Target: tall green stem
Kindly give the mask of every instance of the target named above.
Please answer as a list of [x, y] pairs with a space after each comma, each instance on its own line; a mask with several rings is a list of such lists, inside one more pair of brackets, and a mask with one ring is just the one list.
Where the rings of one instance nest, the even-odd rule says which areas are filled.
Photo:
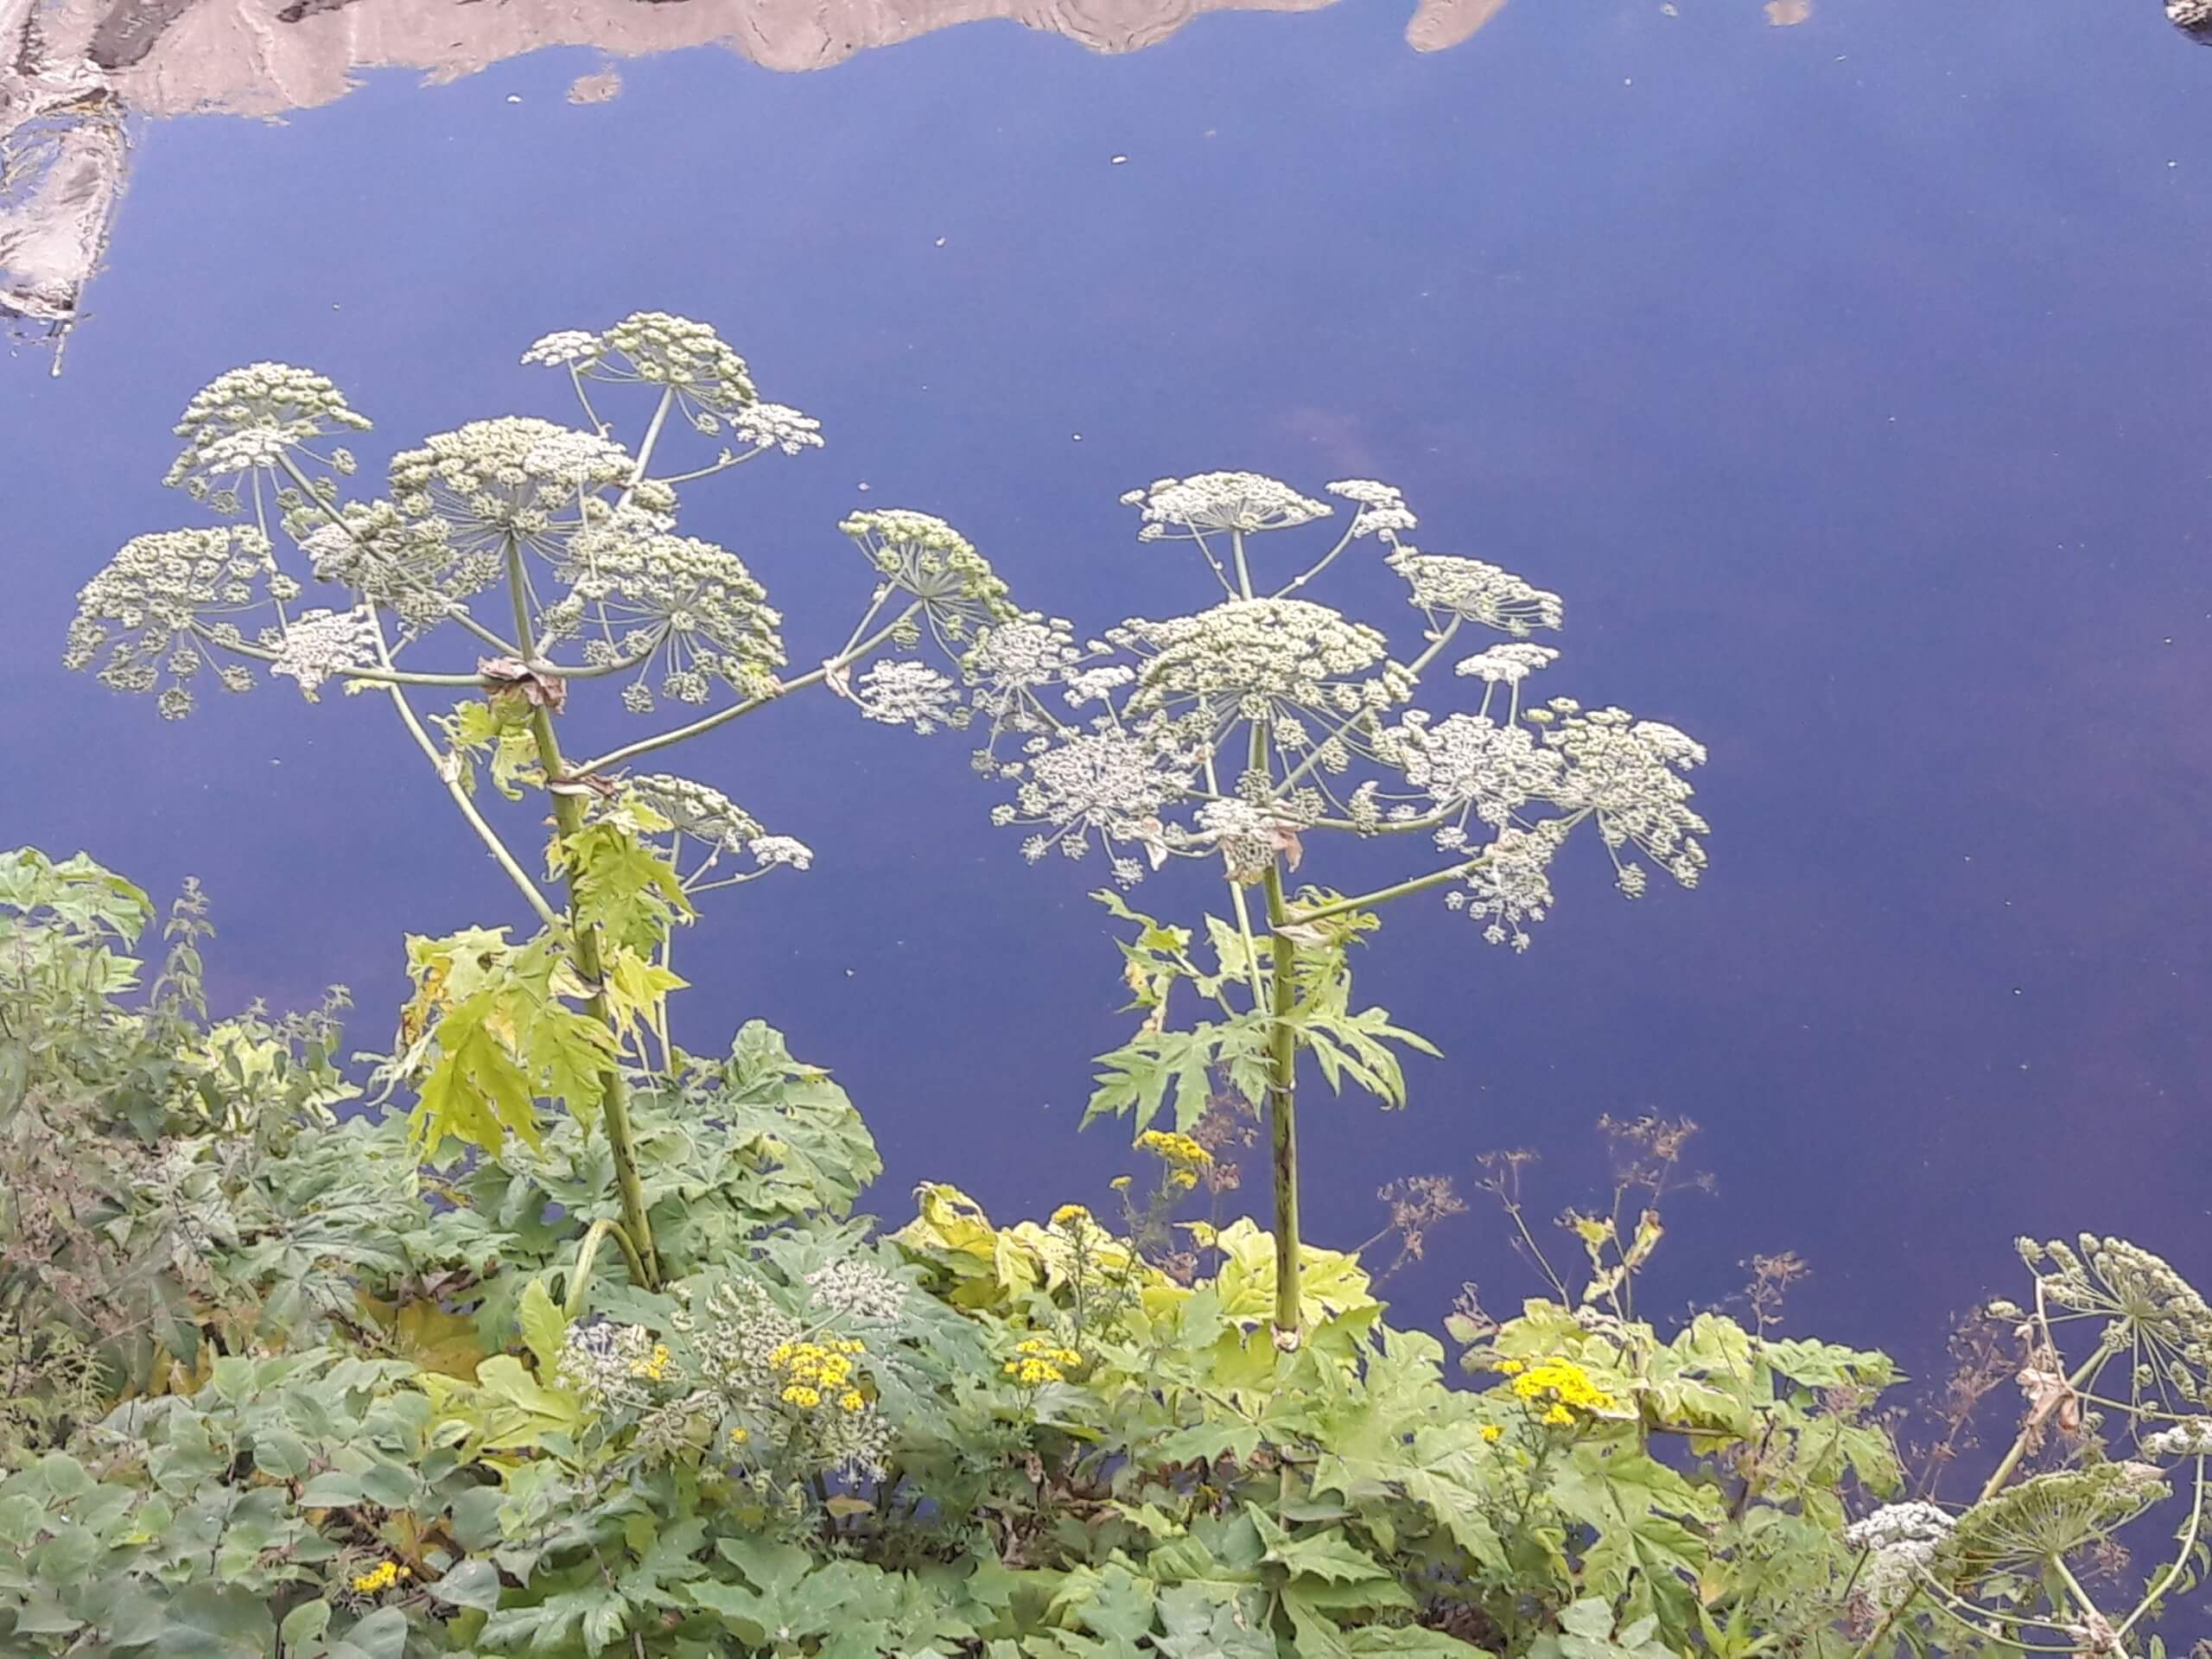
[[1295, 999], [1295, 945], [1280, 929], [1288, 917], [1279, 868], [1271, 861], [1263, 879], [1271, 929], [1272, 970], [1268, 1124], [1274, 1183], [1275, 1284], [1274, 1338], [1277, 1347], [1287, 1351], [1299, 1345], [1301, 1321], [1301, 1243], [1300, 1225], [1295, 1103], [1296, 1032], [1291, 1021]]
[[[599, 1074], [602, 1117], [614, 1164], [625, 1234], [635, 1251], [645, 1288], [658, 1287], [659, 1270], [651, 1231], [632, 1128], [629, 1119], [626, 1084], [616, 1061]], [[585, 1006], [589, 1013], [620, 1034], [621, 1027], [603, 991], [605, 968], [597, 932], [580, 925], [575, 881], [564, 878], [571, 943], [578, 971], [593, 988]], [[525, 661], [535, 658], [520, 546], [511, 536], [505, 546], [508, 576], [518, 633]], [[565, 764], [549, 709], [540, 703], [532, 706], [530, 726], [542, 769], [548, 782], [565, 776]], [[550, 795], [558, 836], [566, 842], [583, 829], [584, 803], [574, 794], [554, 792]]]

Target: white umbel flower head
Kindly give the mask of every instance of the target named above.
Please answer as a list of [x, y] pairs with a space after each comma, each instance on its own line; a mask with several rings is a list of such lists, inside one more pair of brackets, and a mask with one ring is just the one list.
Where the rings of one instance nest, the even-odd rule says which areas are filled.
[[1844, 1539], [1850, 1547], [1869, 1552], [1855, 1592], [1870, 1610], [1886, 1617], [1912, 1592], [1914, 1578], [1951, 1534], [1955, 1524], [1949, 1515], [1929, 1503], [1916, 1501], [1885, 1505], [1845, 1529]]
[[1187, 538], [1215, 531], [1249, 533], [1293, 528], [1330, 515], [1329, 505], [1303, 496], [1281, 481], [1249, 472], [1213, 472], [1183, 479], [1160, 479], [1144, 489], [1130, 491], [1121, 498], [1122, 504], [1139, 508], [1141, 524], [1138, 539]]
[[816, 1301], [834, 1312], [849, 1317], [887, 1323], [899, 1319], [906, 1300], [906, 1286], [877, 1265], [852, 1256], [832, 1261], [807, 1275], [805, 1280]]
[[283, 642], [269, 668], [271, 675], [295, 677], [308, 702], [317, 701], [323, 683], [347, 670], [372, 666], [377, 662], [377, 629], [372, 618], [360, 609], [339, 613], [317, 608], [293, 619], [284, 629]]
[[943, 518], [911, 509], [867, 510], [850, 515], [838, 525], [874, 566], [887, 585], [921, 601], [925, 616], [941, 640], [949, 645], [974, 639], [985, 626], [1014, 620], [1021, 614], [1008, 597], [1007, 587], [969, 541]]
[[277, 569], [267, 538], [250, 526], [160, 531], [132, 538], [80, 591], [63, 659], [69, 669], [86, 669], [105, 653], [98, 677], [115, 690], [158, 694], [159, 710], [165, 718], [181, 719], [195, 706], [192, 683], [202, 668], [211, 668], [226, 690], [245, 690], [253, 682], [244, 664], [215, 662], [209, 646], [244, 642], [240, 621], [275, 598], [289, 598], [299, 592], [297, 584]]
[[1556, 630], [1563, 626], [1563, 602], [1558, 594], [1537, 588], [1517, 575], [1484, 561], [1421, 553], [1409, 546], [1400, 546], [1384, 561], [1409, 583], [1413, 603], [1432, 614], [1453, 614], [1519, 638], [1541, 628]]
[[1343, 480], [1325, 486], [1328, 493], [1354, 502], [1358, 506], [1349, 533], [1355, 540], [1375, 535], [1394, 543], [1399, 532], [1418, 528], [1418, 519], [1395, 486], [1374, 480]]
[[1156, 621], [1132, 620], [1114, 633], [1147, 660], [1129, 707], [1181, 713], [1195, 709], [1205, 721], [1304, 709], [1346, 715], [1403, 702], [1412, 693], [1413, 676], [1388, 658], [1388, 639], [1376, 629], [1351, 621], [1328, 607], [1300, 599], [1231, 599], [1197, 614]]
[[748, 843], [747, 850], [762, 870], [787, 866], [804, 872], [810, 868], [813, 855], [811, 849], [796, 838], [787, 836], [760, 836]]
[[605, 354], [591, 371], [596, 379], [638, 381], [669, 389], [691, 417], [702, 413], [728, 419], [758, 398], [746, 361], [707, 324], [663, 312], [640, 310], [622, 320], [601, 336]]
[[261, 362], [226, 372], [193, 397], [174, 429], [186, 443], [163, 481], [203, 498], [249, 467], [274, 467], [285, 451], [302, 450], [309, 440], [339, 429], [367, 429], [371, 422], [351, 409], [343, 394], [327, 377], [284, 363]]
[[820, 422], [788, 405], [756, 401], [742, 407], [730, 419], [731, 430], [740, 440], [758, 450], [777, 449], [787, 455], [798, 455], [804, 448], [823, 447]]
[[587, 330], [569, 329], [556, 331], [540, 337], [523, 353], [520, 361], [524, 365], [580, 366], [595, 362], [604, 353], [600, 336]]
[[1510, 642], [1496, 645], [1459, 661], [1455, 667], [1455, 675], [1478, 678], [1487, 684], [1516, 684], [1557, 659], [1560, 653], [1556, 649], [1522, 642]]
[[891, 659], [874, 664], [857, 682], [853, 696], [865, 718], [885, 724], [909, 725], [918, 733], [927, 735], [941, 726], [963, 724], [968, 710], [959, 703], [957, 690], [952, 680], [925, 664], [907, 659]]
[[1510, 944], [1516, 951], [1525, 951], [1533, 941], [1524, 925], [1543, 921], [1554, 901], [1548, 870], [1569, 830], [1564, 820], [1550, 819], [1528, 830], [1510, 827], [1502, 830], [1482, 859], [1465, 876], [1465, 892], [1454, 891], [1446, 899], [1448, 907], [1463, 910], [1482, 925], [1484, 940], [1493, 944]]
[[1528, 802], [1553, 798], [1567, 770], [1563, 760], [1524, 727], [1498, 725], [1483, 716], [1457, 712], [1433, 724], [1416, 710], [1399, 727], [1387, 730], [1376, 745], [1376, 755], [1402, 770], [1410, 784], [1427, 794], [1438, 810], [1452, 814], [1471, 808], [1483, 822], [1502, 829]]
[[1689, 804], [1694, 789], [1681, 773], [1706, 761], [1706, 749], [1670, 724], [1637, 720], [1618, 707], [1583, 712], [1573, 700], [1561, 698], [1528, 716], [1543, 725], [1542, 741], [1567, 763], [1554, 798], [1567, 811], [1589, 810], [1596, 818], [1601, 837], [1611, 852], [1630, 844], [1638, 847], [1684, 887], [1695, 887], [1707, 861], [1700, 837], [1710, 830], [1707, 823]]
[[1191, 786], [1198, 766], [1194, 758], [1111, 726], [1098, 730], [1071, 733], [1030, 760], [1014, 800], [993, 810], [995, 824], [1033, 826], [1037, 831], [1024, 842], [1023, 854], [1033, 863], [1057, 845], [1069, 857], [1081, 856], [1094, 830], [1109, 842], [1160, 842], [1161, 811]]

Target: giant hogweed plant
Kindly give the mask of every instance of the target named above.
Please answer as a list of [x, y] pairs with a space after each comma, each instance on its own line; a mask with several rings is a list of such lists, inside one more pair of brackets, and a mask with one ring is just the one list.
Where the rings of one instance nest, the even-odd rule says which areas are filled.
[[[410, 942], [416, 995], [386, 1080], [416, 1087], [417, 1142], [493, 1148], [510, 1135], [535, 1145], [544, 1132], [537, 1102], [559, 1101], [587, 1132], [604, 1133], [619, 1205], [585, 1249], [611, 1238], [644, 1285], [660, 1277], [629, 1100], [631, 1070], [671, 1070], [665, 995], [681, 983], [668, 961], [671, 925], [691, 918], [698, 895], [791, 868], [806, 868], [810, 849], [792, 836], [770, 833], [721, 789], [633, 765], [817, 686], [853, 700], [868, 718], [931, 729], [939, 677], [903, 653], [926, 647], [957, 655], [1017, 614], [987, 563], [942, 520], [901, 510], [855, 513], [842, 527], [867, 557], [876, 582], [846, 641], [818, 665], [793, 673], [782, 635], [783, 619], [747, 563], [724, 547], [678, 531], [679, 491], [772, 454], [795, 454], [822, 443], [817, 422], [759, 397], [747, 364], [707, 325], [648, 311], [597, 333], [566, 330], [536, 342], [524, 363], [557, 372], [574, 391], [580, 425], [518, 416], [473, 421], [391, 456], [385, 495], [353, 494], [354, 453], [340, 442], [370, 425], [332, 382], [308, 369], [263, 362], [223, 374], [191, 400], [175, 429], [185, 442], [166, 479], [227, 523], [138, 536], [83, 588], [66, 658], [109, 685], [154, 696], [163, 716], [181, 720], [209, 683], [242, 692], [264, 676], [292, 679], [311, 701], [331, 684], [381, 696], [419, 749], [428, 769], [541, 925], [518, 944], [505, 928]], [[674, 709], [676, 721], [604, 753], [581, 756], [563, 746], [561, 716], [573, 697], [606, 690], [633, 715]], [[514, 824], [550, 822], [542, 880], [512, 843]], [[535, 820], [486, 810], [480, 786], [541, 803]], [[678, 438], [715, 445], [695, 463], [673, 461]], [[614, 418], [620, 398], [636, 410], [635, 438], [626, 444]], [[421, 709], [417, 699], [459, 698], [443, 709]]]
[[[1273, 1172], [1278, 1340], [1297, 1342], [1300, 1265], [1298, 1077], [1306, 1062], [1334, 1090], [1349, 1082], [1392, 1108], [1405, 1103], [1399, 1048], [1436, 1052], [1378, 1008], [1353, 1007], [1349, 948], [1377, 925], [1380, 906], [1437, 889], [1492, 943], [1523, 950], [1554, 902], [1551, 865], [1578, 826], [1591, 824], [1624, 895], [1642, 895], [1652, 866], [1690, 887], [1707, 863], [1688, 772], [1706, 760], [1704, 747], [1672, 726], [1561, 697], [1532, 702], [1525, 687], [1560, 654], [1532, 636], [1563, 626], [1562, 601], [1492, 563], [1422, 551], [1406, 537], [1418, 523], [1395, 487], [1363, 480], [1328, 486], [1351, 510], [1340, 531], [1286, 559], [1277, 550], [1336, 510], [1274, 479], [1238, 472], [1160, 480], [1122, 499], [1139, 512], [1142, 542], [1184, 543], [1220, 595], [1206, 608], [1157, 620], [1137, 617], [1080, 645], [1069, 624], [1022, 617], [985, 630], [963, 658], [969, 710], [988, 733], [978, 769], [1014, 786], [994, 822], [1026, 830], [1025, 856], [1079, 858], [1097, 845], [1124, 889], [1173, 858], [1218, 859], [1227, 883], [1228, 918], [1207, 916], [1204, 935], [1137, 912], [1111, 890], [1096, 895], [1137, 931], [1122, 948], [1143, 1027], [1109, 1055], [1086, 1115], [1133, 1114], [1140, 1131], [1167, 1109], [1182, 1133], [1195, 1126], [1219, 1076], [1267, 1112]], [[1347, 554], [1372, 548], [1402, 581], [1423, 625], [1418, 650], [1395, 652], [1383, 632], [1306, 595]], [[1401, 840], [1426, 867], [1389, 886], [1352, 894], [1288, 884], [1329, 836]], [[1187, 985], [1203, 1017], [1173, 1024], [1171, 996]], [[1468, 690], [1454, 709], [1432, 696], [1456, 686]], [[1505, 637], [1472, 650], [1470, 632]]]

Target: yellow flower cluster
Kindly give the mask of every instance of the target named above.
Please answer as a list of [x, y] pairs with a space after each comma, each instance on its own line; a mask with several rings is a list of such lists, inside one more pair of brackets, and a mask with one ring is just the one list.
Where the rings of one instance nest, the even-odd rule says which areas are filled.
[[825, 1343], [800, 1342], [782, 1344], [770, 1354], [770, 1364], [789, 1379], [779, 1395], [784, 1402], [805, 1409], [813, 1409], [830, 1397], [843, 1412], [859, 1412], [868, 1404], [865, 1397], [853, 1384], [854, 1357], [865, 1352], [865, 1344], [856, 1339], [836, 1339]]
[[1080, 1363], [1082, 1357], [1078, 1351], [1060, 1346], [1046, 1338], [1030, 1338], [1015, 1345], [1016, 1358], [1005, 1363], [1001, 1370], [1022, 1386], [1033, 1388], [1064, 1380], [1064, 1367]]
[[1499, 1360], [1494, 1369], [1513, 1379], [1510, 1389], [1516, 1397], [1530, 1405], [1542, 1407], [1537, 1421], [1548, 1426], [1565, 1427], [1574, 1422], [1573, 1411], [1600, 1412], [1614, 1408], [1618, 1403], [1614, 1396], [1597, 1386], [1583, 1367], [1566, 1358], [1551, 1358], [1531, 1366], [1519, 1360]]
[[1503, 1438], [1503, 1429], [1499, 1424], [1487, 1424], [1481, 1427], [1479, 1433], [1484, 1442], [1494, 1444]]
[[671, 1351], [666, 1345], [656, 1344], [648, 1354], [635, 1360], [629, 1368], [631, 1376], [658, 1382], [664, 1379], [671, 1362]]
[[354, 1576], [351, 1580], [352, 1588], [357, 1593], [364, 1595], [375, 1594], [392, 1586], [403, 1578], [412, 1576], [410, 1568], [391, 1560], [385, 1560], [364, 1573]]
[[1185, 1134], [1148, 1129], [1138, 1136], [1135, 1144], [1137, 1147], [1159, 1157], [1171, 1165], [1195, 1169], [1204, 1168], [1213, 1162], [1211, 1154], [1193, 1138]]
[[1093, 1219], [1088, 1209], [1082, 1205], [1071, 1203], [1061, 1205], [1052, 1213], [1050, 1222], [1052, 1226], [1065, 1229], [1078, 1224], [1090, 1222]]
[[1186, 1192], [1197, 1186], [1202, 1172], [1214, 1161], [1207, 1149], [1189, 1135], [1148, 1129], [1136, 1138], [1136, 1147], [1160, 1158], [1168, 1166], [1163, 1184], [1170, 1192]]

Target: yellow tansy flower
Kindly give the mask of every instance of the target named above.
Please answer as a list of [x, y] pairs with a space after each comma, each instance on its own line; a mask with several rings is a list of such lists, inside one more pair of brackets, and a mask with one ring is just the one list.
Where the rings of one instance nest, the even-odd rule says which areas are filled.
[[1156, 1130], [1147, 1130], [1137, 1137], [1135, 1143], [1138, 1148], [1150, 1153], [1185, 1173], [1209, 1166], [1213, 1161], [1211, 1154], [1192, 1137], [1183, 1134]]
[[1503, 1437], [1503, 1430], [1500, 1425], [1490, 1424], [1482, 1426], [1479, 1432], [1482, 1439], [1488, 1443], [1496, 1443]]
[[859, 1412], [866, 1404], [865, 1397], [856, 1390], [848, 1390], [840, 1395], [837, 1403], [842, 1409], [849, 1413]]
[[364, 1595], [375, 1594], [392, 1586], [409, 1571], [391, 1560], [385, 1560], [365, 1573], [353, 1577], [350, 1582], [354, 1592]]

